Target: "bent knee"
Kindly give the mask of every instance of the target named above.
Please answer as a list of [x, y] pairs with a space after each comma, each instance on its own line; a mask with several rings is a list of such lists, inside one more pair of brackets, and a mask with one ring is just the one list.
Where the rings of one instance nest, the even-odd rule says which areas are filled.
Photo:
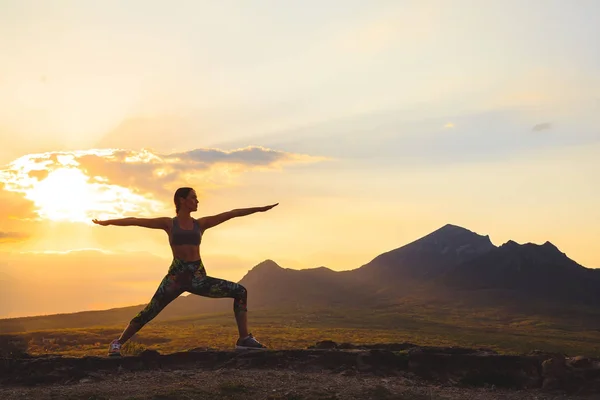
[[248, 294], [247, 290], [244, 286], [240, 285], [239, 286], [236, 295], [234, 299], [234, 310], [236, 313], [239, 312], [246, 312], [247, 310], [247, 294]]

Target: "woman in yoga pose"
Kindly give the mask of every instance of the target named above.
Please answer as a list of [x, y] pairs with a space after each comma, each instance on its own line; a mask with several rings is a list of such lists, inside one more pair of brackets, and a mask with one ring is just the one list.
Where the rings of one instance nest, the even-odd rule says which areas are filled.
[[110, 225], [121, 226], [136, 226], [154, 229], [162, 229], [168, 234], [173, 256], [172, 264], [149, 303], [134, 317], [118, 339], [113, 340], [109, 347], [108, 356], [120, 356], [121, 346], [145, 325], [158, 315], [166, 306], [185, 291], [198, 295], [214, 298], [233, 298], [233, 309], [239, 333], [239, 338], [236, 343], [236, 349], [262, 349], [266, 348], [248, 332], [247, 317], [247, 289], [241, 285], [230, 281], [207, 276], [200, 255], [200, 243], [205, 230], [218, 225], [232, 218], [244, 216], [259, 212], [263, 212], [275, 207], [278, 203], [269, 206], [237, 209], [211, 216], [207, 216], [197, 219], [190, 216], [192, 212], [197, 211], [198, 199], [194, 189], [188, 187], [178, 188], [174, 195], [174, 201], [176, 209], [176, 217], [142, 218], [127, 218], [107, 220], [92, 220], [95, 224], [106, 226]]

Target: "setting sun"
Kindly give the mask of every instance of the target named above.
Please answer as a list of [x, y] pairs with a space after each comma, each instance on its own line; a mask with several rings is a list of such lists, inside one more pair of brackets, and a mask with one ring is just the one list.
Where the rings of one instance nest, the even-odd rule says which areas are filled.
[[60, 220], [81, 221], [85, 220], [89, 211], [88, 207], [94, 204], [95, 195], [93, 186], [88, 184], [88, 177], [76, 168], [61, 168], [52, 172], [44, 179], [27, 192], [26, 197], [34, 202], [39, 209], [39, 213], [40, 217], [52, 220]]
[[[129, 188], [113, 184], [109, 184], [103, 176], [89, 176], [81, 170], [79, 162], [75, 159], [74, 154], [62, 154], [51, 156], [45, 154], [25, 156], [14, 162], [8, 170], [0, 171], [0, 175], [8, 190], [24, 194], [25, 198], [33, 202], [39, 217], [44, 220], [90, 223], [91, 218], [109, 218], [121, 216], [128, 213], [153, 212], [160, 209], [162, 205], [159, 201], [148, 198], [133, 192]], [[89, 154], [103, 153], [96, 151]]]

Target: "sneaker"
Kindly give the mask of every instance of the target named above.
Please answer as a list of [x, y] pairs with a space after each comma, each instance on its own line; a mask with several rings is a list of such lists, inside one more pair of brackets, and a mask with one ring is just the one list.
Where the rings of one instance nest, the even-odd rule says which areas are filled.
[[120, 352], [121, 348], [121, 345], [117, 338], [110, 343], [108, 354], [109, 357], [119, 357], [121, 356]]
[[265, 346], [255, 339], [252, 334], [250, 334], [245, 338], [244, 339], [240, 338], [236, 343], [236, 350], [257, 349], [266, 349], [266, 346]]

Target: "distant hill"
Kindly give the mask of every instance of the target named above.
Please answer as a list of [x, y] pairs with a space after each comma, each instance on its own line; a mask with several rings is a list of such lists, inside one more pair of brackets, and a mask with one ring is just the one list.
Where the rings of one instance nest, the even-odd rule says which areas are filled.
[[[266, 260], [251, 268], [240, 281], [249, 291], [249, 309], [288, 309], [300, 307], [329, 308], [367, 308], [375, 311], [396, 303], [409, 296], [426, 300], [443, 298], [443, 301], [469, 303], [474, 307], [486, 305], [498, 306], [539, 300], [543, 306], [557, 304], [561, 306], [579, 305], [600, 306], [600, 271], [583, 267], [569, 258], [550, 242], [539, 245], [529, 243], [522, 245], [510, 241], [497, 248], [487, 237], [458, 226], [448, 224], [431, 233], [408, 244], [377, 256], [370, 262], [353, 270], [337, 272], [324, 267], [296, 270], [281, 267], [274, 260]], [[6, 331], [30, 329], [34, 326], [48, 328], [119, 324], [129, 321], [144, 304], [125, 308], [53, 316], [0, 320], [0, 327]], [[177, 298], [157, 317], [157, 321], [206, 313], [231, 312], [232, 299], [212, 299], [190, 295]]]
[[[298, 270], [283, 268], [272, 260], [265, 260], [252, 268], [239, 282], [246, 287], [249, 293], [249, 308], [253, 309], [260, 308], [319, 307], [342, 307], [359, 304], [377, 304], [377, 299], [374, 287], [368, 287], [357, 282], [351, 274], [333, 271], [325, 267], [313, 268]], [[228, 311], [232, 309], [231, 300], [219, 300], [218, 305], [213, 299], [209, 299], [198, 296], [188, 296], [177, 301], [181, 307], [184, 303], [189, 310], [205, 310], [212, 303], [212, 311]]]

